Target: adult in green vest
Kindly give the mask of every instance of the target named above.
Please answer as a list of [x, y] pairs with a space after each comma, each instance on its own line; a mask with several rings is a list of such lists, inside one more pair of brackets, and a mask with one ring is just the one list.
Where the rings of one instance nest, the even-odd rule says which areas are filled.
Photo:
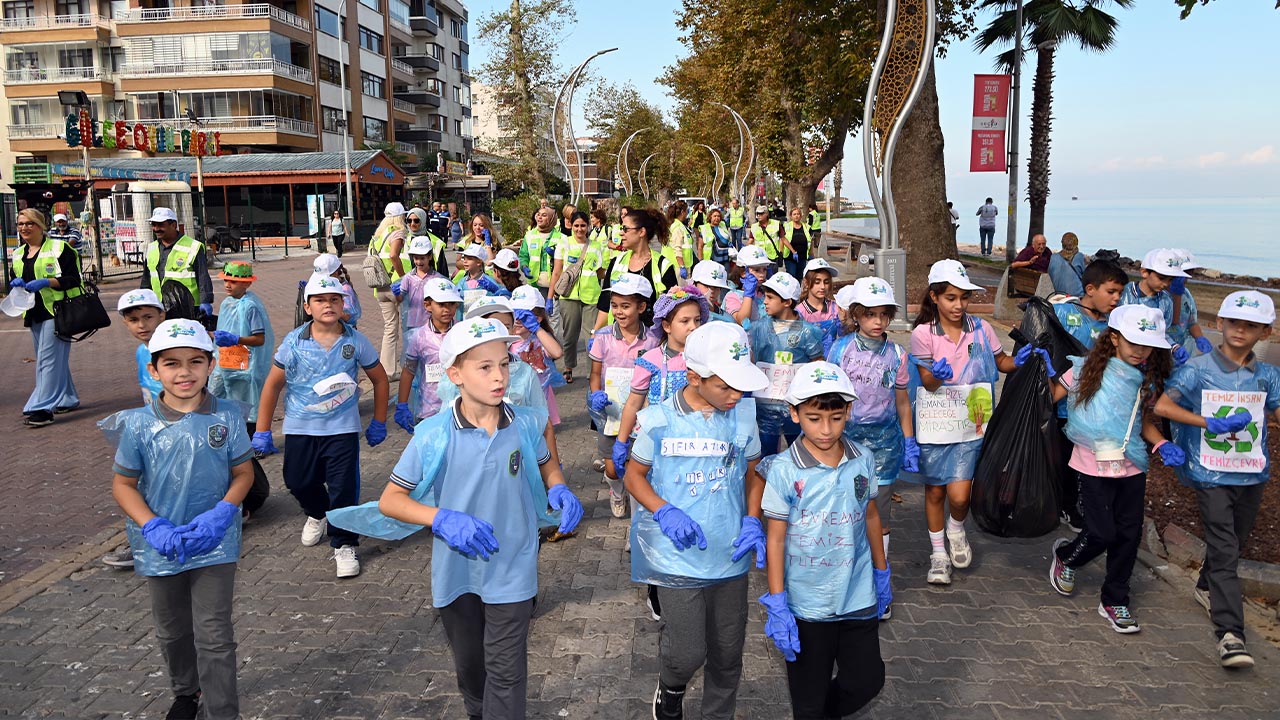
[[727, 265], [729, 261], [729, 250], [734, 248], [731, 232], [723, 220], [723, 211], [718, 208], [712, 208], [707, 215], [707, 222], [698, 228], [698, 235], [701, 245], [701, 258], [712, 260], [723, 265]]
[[35, 352], [36, 384], [23, 409], [25, 426], [40, 427], [52, 424], [55, 413], [68, 412], [77, 408], [80, 403], [71, 374], [69, 362], [70, 342], [57, 337], [54, 331], [53, 303], [70, 295], [78, 295], [82, 290], [79, 256], [70, 245], [60, 240], [46, 237], [48, 223], [43, 213], [29, 207], [18, 212], [17, 227], [20, 244], [13, 250], [11, 258], [14, 276], [10, 283], [11, 294], [20, 289], [33, 295], [34, 305], [23, 313], [24, 326], [30, 329]]
[[807, 262], [811, 244], [811, 231], [805, 219], [803, 210], [799, 207], [793, 207], [790, 211], [788, 222], [783, 225], [782, 236], [786, 238], [791, 249], [791, 253], [784, 258], [786, 272], [798, 280], [802, 280], [804, 267]]
[[[374, 232], [370, 240], [368, 252], [380, 259], [394, 283], [404, 276], [411, 265], [406, 252], [407, 244], [406, 210], [401, 202], [391, 202], [384, 207], [384, 218]], [[379, 359], [391, 382], [399, 379], [401, 367], [402, 333], [400, 310], [393, 291], [389, 288], [375, 290], [375, 295], [383, 320], [383, 334]]]
[[139, 288], [150, 289], [160, 295], [163, 283], [167, 280], [177, 281], [186, 288], [206, 316], [212, 317], [213, 288], [208, 269], [204, 244], [184, 234], [180, 236], [177, 216], [172, 209], [165, 207], [155, 207], [149, 221], [156, 241], [149, 245]]
[[778, 220], [769, 218], [769, 211], [767, 207], [761, 205], [756, 207], [756, 221], [752, 228], [751, 243], [760, 247], [776, 269], [781, 266], [784, 260], [792, 254], [792, 248], [788, 239], [783, 233], [781, 224]]
[[[695, 238], [690, 233], [686, 224], [689, 216], [689, 208], [686, 202], [682, 200], [678, 200], [669, 207], [666, 216], [668, 227], [668, 239], [665, 244], [664, 253], [674, 260], [681, 278], [686, 278], [695, 261], [694, 247], [697, 243]], [[655, 298], [661, 292], [655, 291]]]
[[527, 231], [520, 245], [518, 256], [523, 267], [529, 270], [530, 284], [536, 286], [545, 297], [549, 296], [555, 245], [563, 238], [557, 223], [556, 211], [550, 207], [542, 207], [534, 214], [535, 226]]
[[744, 242], [746, 231], [746, 219], [745, 208], [741, 204], [738, 199], [734, 198], [731, 202], [730, 206], [727, 211], [728, 226], [736, 249], [741, 249]]
[[570, 235], [557, 243], [551, 281], [553, 293], [560, 283], [560, 279], [566, 269], [580, 264], [581, 268], [576, 282], [563, 293], [554, 293], [559, 301], [563, 332], [559, 338], [564, 352], [564, 375], [566, 382], [571, 383], [577, 364], [577, 347], [583, 326], [594, 327], [597, 305], [600, 294], [600, 280], [598, 273], [604, 263], [600, 247], [590, 239], [590, 218], [585, 212], [577, 211], [570, 218]]
[[822, 217], [817, 208], [816, 203], [810, 203], [809, 210], [807, 218], [810, 232], [810, 245], [813, 255], [817, 255], [822, 232]]
[[[654, 288], [656, 295], [678, 284], [679, 280], [675, 265], [671, 258], [660, 252], [654, 252], [655, 241], [661, 246], [665, 245], [670, 227], [668, 220], [660, 211], [652, 208], [637, 208], [629, 211], [622, 223], [622, 250], [614, 256], [600, 274], [602, 284], [594, 330], [598, 330], [611, 322], [609, 286], [625, 273], [634, 273], [645, 277]], [[652, 325], [652, 310], [648, 309], [642, 316], [642, 321], [647, 325]]]
[[433, 272], [447, 277], [450, 271], [445, 251], [446, 247], [445, 241], [430, 231], [431, 225], [427, 209], [419, 207], [409, 208], [405, 215], [406, 235], [400, 260], [406, 275], [414, 273], [413, 262], [409, 255], [408, 248], [416, 237], [428, 237], [431, 243], [430, 267]]

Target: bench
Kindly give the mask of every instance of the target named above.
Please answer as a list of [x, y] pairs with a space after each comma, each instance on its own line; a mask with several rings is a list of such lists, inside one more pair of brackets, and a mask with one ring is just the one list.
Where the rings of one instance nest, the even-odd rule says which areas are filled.
[[1029, 268], [1006, 269], [1007, 280], [1006, 285], [1007, 298], [1027, 298], [1037, 294], [1037, 288], [1041, 279], [1045, 274]]
[[1021, 319], [1022, 311], [1017, 305], [1020, 300], [1033, 296], [1050, 297], [1054, 292], [1052, 281], [1047, 273], [1041, 273], [1027, 268], [1005, 269], [995, 299], [994, 317], [998, 320], [1013, 321]]

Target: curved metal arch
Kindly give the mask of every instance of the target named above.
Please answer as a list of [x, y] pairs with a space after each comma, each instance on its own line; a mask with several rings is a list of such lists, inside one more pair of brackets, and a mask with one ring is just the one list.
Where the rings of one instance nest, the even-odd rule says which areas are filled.
[[[559, 92], [553, 105], [551, 135], [554, 148], [564, 170], [570, 187], [571, 203], [576, 204], [585, 189], [584, 166], [581, 152], [576, 140], [572, 117], [572, 102], [577, 83], [586, 67], [595, 58], [620, 49], [615, 47], [596, 52], [585, 60], [568, 75]], [[576, 185], [569, 166], [567, 154], [560, 146], [558, 139], [558, 130], [556, 123], [562, 103], [565, 107], [564, 115], [569, 137], [569, 141], [575, 154], [578, 176]]]
[[645, 199], [649, 199], [650, 195], [648, 187], [646, 174], [647, 170], [647, 166], [649, 162], [658, 153], [653, 153], [646, 157], [641, 163], [639, 170], [639, 180], [641, 192]]
[[634, 140], [639, 134], [648, 130], [650, 128], [640, 128], [633, 132], [623, 143], [619, 151], [619, 162], [622, 169], [621, 178], [627, 195], [632, 194], [633, 188], [631, 181], [628, 158], [630, 146]]
[[725, 166], [718, 153], [715, 149], [708, 145], [699, 143], [699, 146], [703, 147], [711, 153], [716, 164], [716, 169], [713, 178], [710, 190], [703, 195], [707, 200], [712, 201], [718, 192], [720, 187], [723, 183], [724, 173]]

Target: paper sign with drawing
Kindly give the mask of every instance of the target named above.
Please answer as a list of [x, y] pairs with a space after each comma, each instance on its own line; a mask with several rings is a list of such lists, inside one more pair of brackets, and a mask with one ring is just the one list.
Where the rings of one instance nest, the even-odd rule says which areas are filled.
[[933, 392], [927, 391], [922, 387], [917, 390], [915, 408], [916, 438], [921, 444], [951, 444], [975, 440], [983, 437], [994, 410], [993, 387], [989, 382], [969, 385], [944, 386]]
[[1221, 391], [1203, 390], [1201, 397], [1201, 411], [1203, 415], [1221, 418], [1248, 410], [1254, 419], [1245, 429], [1234, 433], [1219, 435], [1204, 431], [1201, 437], [1199, 462], [1204, 468], [1224, 472], [1258, 473], [1267, 468], [1267, 449], [1262, 441], [1259, 422], [1265, 422], [1265, 409], [1266, 393], [1259, 392]]

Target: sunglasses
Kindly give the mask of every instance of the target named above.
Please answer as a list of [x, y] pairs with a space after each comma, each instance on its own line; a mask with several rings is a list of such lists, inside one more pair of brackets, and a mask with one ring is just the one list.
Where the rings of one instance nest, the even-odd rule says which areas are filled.
[[412, 217], [407, 219], [408, 224], [409, 223], [416, 224], [420, 224], [420, 219], [419, 219], [415, 217]]

